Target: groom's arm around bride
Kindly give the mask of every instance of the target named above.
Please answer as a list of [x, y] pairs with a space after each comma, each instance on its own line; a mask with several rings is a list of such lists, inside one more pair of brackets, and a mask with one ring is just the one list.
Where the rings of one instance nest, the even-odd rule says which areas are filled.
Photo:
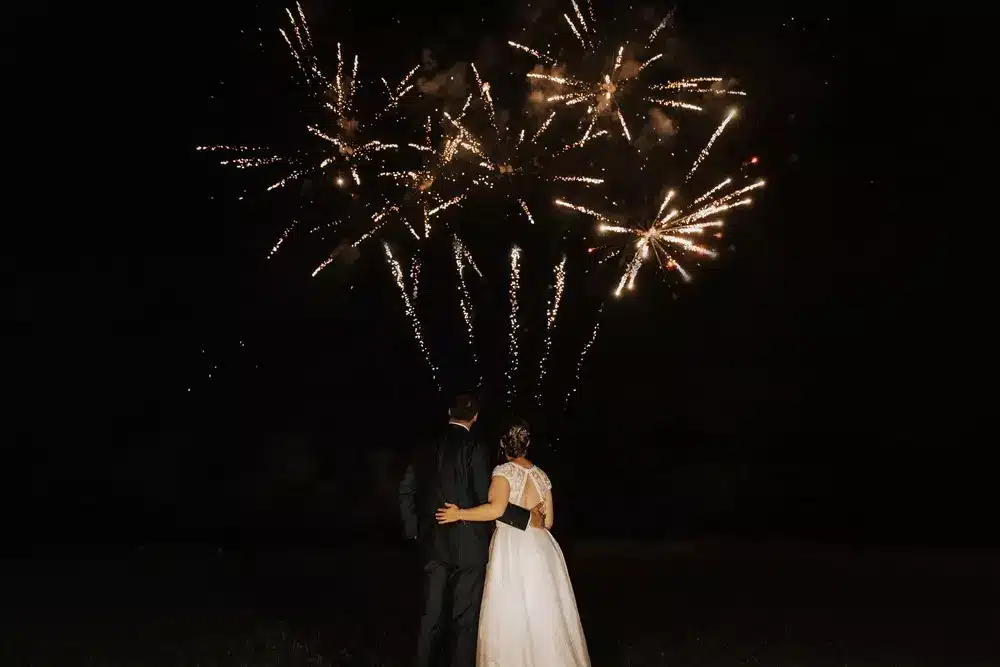
[[[484, 500], [479, 504], [487, 502], [493, 467], [490, 454], [490, 450], [483, 442], [478, 442], [473, 453], [472, 464], [472, 480], [476, 495]], [[538, 507], [531, 511], [520, 507], [509, 502], [504, 512], [497, 520], [501, 522], [521, 530], [526, 530], [529, 524], [539, 528], [543, 521]], [[531, 521], [534, 513], [536, 521]]]
[[[399, 497], [400, 509], [406, 539], [417, 540], [421, 522], [417, 499], [417, 475], [414, 463], [410, 463], [407, 467], [399, 487]], [[470, 463], [470, 479], [475, 495], [485, 502], [487, 498], [492, 470], [490, 450], [485, 444], [477, 442], [473, 447]], [[498, 520], [521, 530], [526, 530], [529, 524], [537, 527], [543, 524], [544, 519], [537, 508], [531, 511], [509, 503], [504, 513]], [[432, 522], [432, 517], [423, 517], [424, 522]]]

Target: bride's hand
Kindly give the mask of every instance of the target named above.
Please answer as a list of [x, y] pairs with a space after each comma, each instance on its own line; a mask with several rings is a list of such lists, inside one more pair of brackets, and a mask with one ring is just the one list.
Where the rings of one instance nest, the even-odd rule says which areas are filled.
[[456, 504], [446, 503], [445, 507], [438, 509], [435, 516], [439, 524], [446, 524], [456, 522], [460, 520], [459, 515], [460, 509]]

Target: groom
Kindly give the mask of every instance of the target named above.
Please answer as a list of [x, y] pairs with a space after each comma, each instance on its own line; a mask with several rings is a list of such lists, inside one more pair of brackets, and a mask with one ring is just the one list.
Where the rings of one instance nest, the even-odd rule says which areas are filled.
[[[471, 427], [478, 419], [479, 405], [470, 395], [459, 395], [449, 410], [450, 420], [446, 431], [434, 442], [417, 450], [400, 486], [400, 506], [407, 538], [417, 539], [423, 568], [424, 599], [417, 653], [417, 667], [475, 667], [479, 616], [493, 524], [486, 522], [463, 522], [441, 525], [435, 521], [435, 511], [447, 501], [462, 507], [473, 507], [487, 502], [492, 466], [491, 449], [471, 435]], [[544, 523], [539, 507], [529, 511], [509, 503], [507, 509], [499, 520], [521, 530]]]

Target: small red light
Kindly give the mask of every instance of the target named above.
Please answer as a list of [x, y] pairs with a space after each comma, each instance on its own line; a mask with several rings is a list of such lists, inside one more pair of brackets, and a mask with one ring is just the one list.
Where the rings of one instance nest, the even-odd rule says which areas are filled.
[[759, 158], [757, 156], [753, 156], [750, 161], [751, 164], [756, 164], [759, 162]]

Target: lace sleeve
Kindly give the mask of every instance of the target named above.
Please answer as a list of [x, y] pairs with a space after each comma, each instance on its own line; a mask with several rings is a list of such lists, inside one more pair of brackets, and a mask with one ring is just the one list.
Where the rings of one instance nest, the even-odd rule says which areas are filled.
[[[543, 487], [544, 492], [548, 492], [552, 490], [552, 484], [548, 475], [542, 470], [538, 468], [538, 474]], [[542, 494], [544, 497], [544, 493]]]
[[495, 477], [498, 476], [505, 478], [513, 489], [515, 482], [515, 476], [511, 466], [510, 462], [498, 465], [493, 470], [491, 476]]

